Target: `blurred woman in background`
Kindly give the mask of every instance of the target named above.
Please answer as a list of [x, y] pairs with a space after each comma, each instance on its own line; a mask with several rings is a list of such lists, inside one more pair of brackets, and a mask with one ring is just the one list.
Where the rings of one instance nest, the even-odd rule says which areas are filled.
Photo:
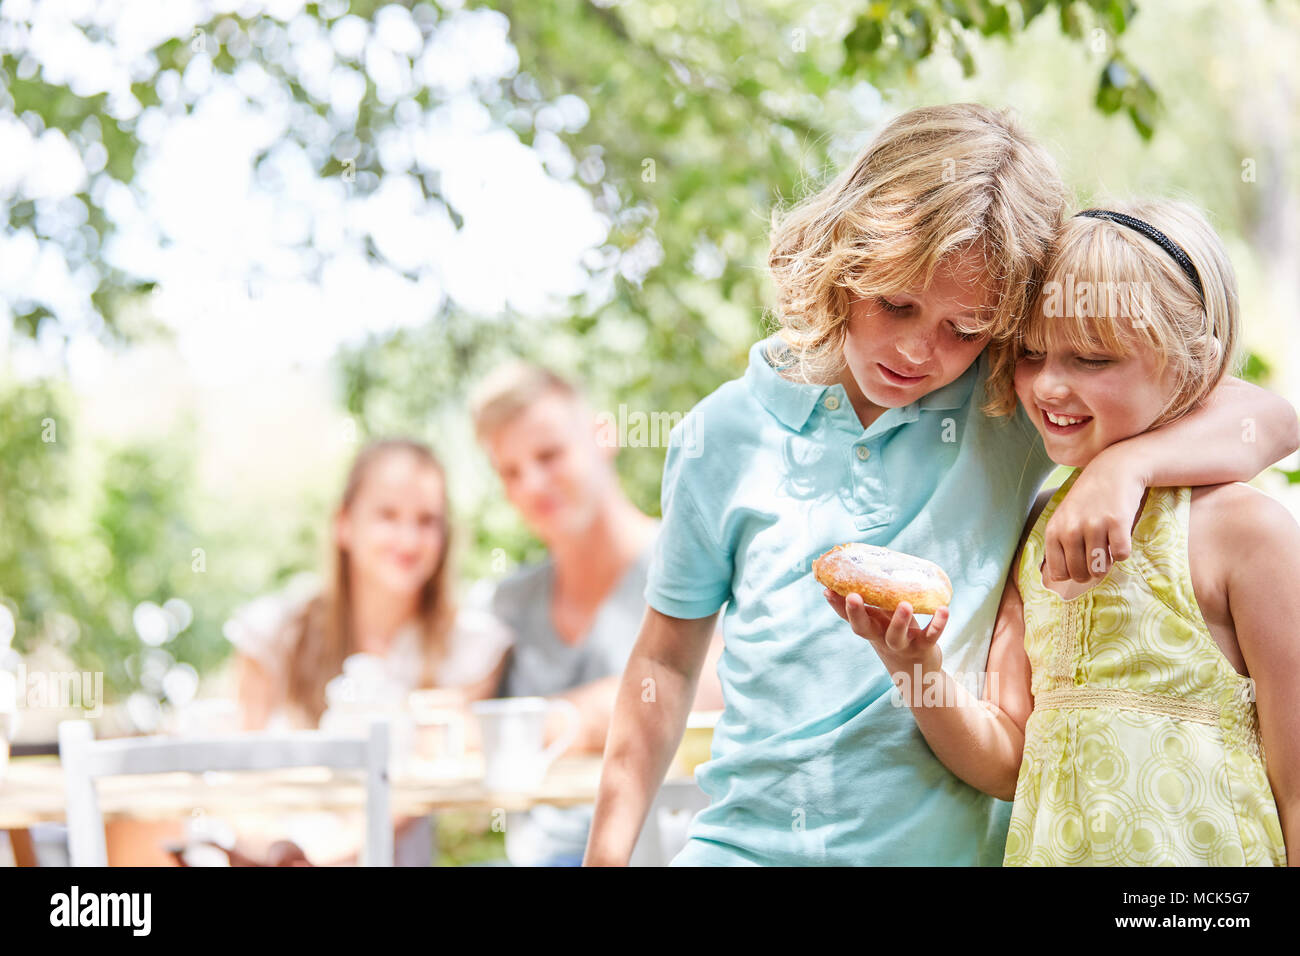
[[[226, 636], [237, 648], [238, 698], [243, 730], [315, 728], [327, 709], [327, 687], [347, 671], [381, 700], [405, 702], [409, 692], [423, 688], [449, 688], [460, 705], [494, 695], [512, 638], [488, 613], [467, 608], [458, 614], [452, 595], [451, 536], [444, 470], [428, 446], [409, 440], [389, 439], [368, 444], [354, 460], [332, 521], [330, 573], [322, 588], [302, 577], [281, 592], [263, 597], [238, 610], [226, 627]], [[336, 841], [339, 829], [337, 815], [329, 814], [336, 826], [298, 825], [290, 831], [296, 845], [274, 847], [273, 862], [301, 861], [300, 845], [312, 863], [351, 862], [356, 850], [339, 860], [313, 834]], [[430, 840], [426, 817], [399, 821], [395, 846], [397, 864], [427, 865]], [[344, 696], [356, 704], [358, 688], [349, 688]], [[360, 825], [344, 827], [348, 834], [360, 832]]]
[[422, 688], [457, 688], [467, 701], [493, 695], [510, 638], [489, 616], [468, 610], [458, 615], [452, 593], [450, 529], [443, 468], [429, 448], [412, 440], [392, 439], [370, 443], [355, 459], [333, 520], [330, 578], [322, 589], [300, 578], [282, 592], [259, 599], [236, 612], [225, 632], [238, 651], [239, 699], [243, 730], [317, 727], [326, 708], [326, 684], [343, 673], [344, 661], [354, 654], [372, 655], [384, 661], [384, 676], [403, 693]]

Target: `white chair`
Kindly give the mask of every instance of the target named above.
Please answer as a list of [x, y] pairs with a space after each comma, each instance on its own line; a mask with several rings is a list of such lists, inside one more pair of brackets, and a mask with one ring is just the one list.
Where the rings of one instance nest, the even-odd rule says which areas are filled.
[[393, 866], [393, 839], [388, 772], [389, 730], [386, 719], [373, 720], [368, 737], [346, 736], [313, 730], [282, 733], [257, 732], [223, 737], [185, 738], [138, 737], [95, 741], [89, 721], [66, 721], [59, 725], [59, 749], [66, 785], [69, 861], [71, 866], [107, 866], [104, 828], [95, 785], [97, 778], [127, 774], [229, 772], [255, 771], [302, 767], [325, 767], [335, 769], [362, 769], [366, 771], [366, 829], [361, 859], [364, 866]]
[[640, 835], [629, 860], [629, 866], [665, 867], [686, 844], [688, 824], [697, 812], [708, 806], [709, 798], [693, 779], [665, 780], [650, 807]]

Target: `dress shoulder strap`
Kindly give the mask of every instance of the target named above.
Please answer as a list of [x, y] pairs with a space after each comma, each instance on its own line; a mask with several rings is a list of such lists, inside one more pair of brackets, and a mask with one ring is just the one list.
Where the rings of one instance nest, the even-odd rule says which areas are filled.
[[1154, 487], [1149, 490], [1147, 504], [1135, 530], [1133, 545], [1135, 554], [1140, 553], [1145, 567], [1143, 576], [1152, 593], [1164, 603], [1195, 623], [1202, 619], [1192, 584], [1188, 546], [1189, 542], [1191, 489], [1187, 486], [1172, 487]]

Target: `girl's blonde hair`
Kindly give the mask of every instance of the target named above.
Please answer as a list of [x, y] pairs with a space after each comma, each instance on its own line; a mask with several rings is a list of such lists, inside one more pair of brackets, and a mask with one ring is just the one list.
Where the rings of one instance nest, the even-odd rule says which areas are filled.
[[[293, 634], [288, 672], [287, 699], [316, 725], [326, 706], [324, 689], [329, 680], [341, 673], [344, 660], [357, 650], [351, 624], [354, 580], [346, 551], [335, 542], [331, 548], [331, 572], [324, 589], [287, 623]], [[352, 505], [372, 465], [393, 454], [408, 454], [437, 472], [443, 483], [444, 506], [440, 510], [442, 549], [437, 566], [421, 590], [419, 604], [420, 651], [423, 664], [418, 680], [421, 687], [435, 687], [435, 676], [447, 650], [448, 636], [456, 615], [452, 591], [450, 520], [445, 500], [445, 473], [438, 459], [425, 444], [405, 439], [389, 439], [373, 441], [360, 451], [351, 466], [337, 510], [341, 514]]]
[[[980, 326], [996, 340], [1012, 335], [1033, 300], [1066, 205], [1066, 191], [1051, 155], [1028, 137], [1010, 113], [974, 104], [953, 104], [911, 110], [894, 119], [838, 178], [788, 211], [773, 213], [769, 265], [776, 286], [778, 319], [785, 353], [778, 364], [791, 364], [800, 381], [820, 383], [832, 381], [844, 367], [843, 344], [853, 298], [887, 296], [926, 288], [945, 259], [969, 250], [979, 252], [995, 304]], [[1012, 365], [992, 367], [989, 382], [1011, 381]]]
[[[1105, 353], [1126, 357], [1142, 342], [1156, 353], [1156, 376], [1172, 375], [1172, 394], [1152, 428], [1167, 424], [1194, 410], [1225, 376], [1237, 371], [1240, 325], [1236, 279], [1227, 251], [1201, 212], [1190, 204], [1167, 200], [1101, 202], [1098, 208], [1131, 216], [1156, 228], [1184, 250], [1199, 276], [1205, 300], [1172, 256], [1151, 238], [1117, 222], [1082, 216], [1072, 217], [1062, 226], [1045, 280], [1019, 336], [995, 346], [1013, 363], [1029, 351], [1044, 352], [1049, 342], [1062, 343], [1082, 355]], [[1003, 383], [995, 399], [1002, 414], [1014, 411], [1017, 398], [1012, 384]]]

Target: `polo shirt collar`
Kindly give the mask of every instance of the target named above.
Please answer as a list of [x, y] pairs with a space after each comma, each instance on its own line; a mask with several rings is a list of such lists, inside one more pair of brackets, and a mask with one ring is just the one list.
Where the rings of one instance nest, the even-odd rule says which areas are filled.
[[[842, 386], [796, 383], [785, 378], [766, 359], [767, 348], [775, 349], [783, 343], [777, 334], [754, 343], [749, 352], [749, 364], [745, 377], [749, 388], [761, 405], [786, 426], [796, 431], [802, 430], [816, 405], [828, 389], [843, 392]], [[910, 404], [887, 412], [895, 412], [900, 422], [916, 421], [920, 410], [949, 410], [962, 407], [969, 401], [977, 379], [983, 375], [987, 361], [987, 351], [981, 353], [966, 371], [954, 381]]]
[[757, 342], [750, 348], [748, 368], [745, 377], [751, 391], [762, 406], [786, 426], [796, 431], [802, 430], [817, 403], [829, 386], [797, 383], [784, 378], [767, 360], [766, 356], [769, 346], [775, 352], [783, 343], [777, 334]]

